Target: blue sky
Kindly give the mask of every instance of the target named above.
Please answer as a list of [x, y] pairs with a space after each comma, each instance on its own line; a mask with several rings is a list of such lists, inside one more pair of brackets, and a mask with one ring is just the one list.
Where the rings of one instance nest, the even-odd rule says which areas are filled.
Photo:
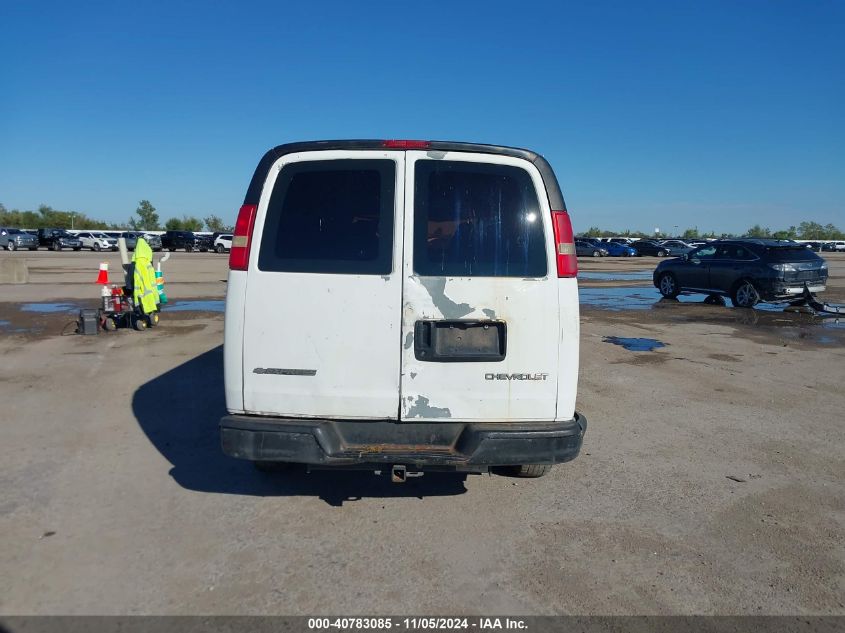
[[112, 221], [127, 220], [142, 197], [150, 199], [163, 217], [217, 214], [232, 222], [256, 163], [267, 148], [288, 141], [334, 138], [411, 138], [477, 141], [526, 147], [546, 155], [557, 173], [577, 231], [591, 227], [672, 231], [674, 227], [739, 232], [756, 222], [779, 229], [806, 219], [845, 224], [845, 2], [551, 2], [547, 4], [519, 2], [124, 2], [0, 2], [0, 201], [10, 208], [35, 208], [42, 203]]

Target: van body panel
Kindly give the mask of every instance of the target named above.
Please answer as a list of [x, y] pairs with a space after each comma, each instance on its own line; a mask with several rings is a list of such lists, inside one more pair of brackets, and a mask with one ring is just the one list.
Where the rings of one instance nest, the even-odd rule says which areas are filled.
[[224, 384], [226, 407], [230, 413], [244, 413], [243, 353], [244, 333], [244, 321], [246, 301], [246, 292], [248, 276], [246, 271], [236, 271], [230, 270], [228, 275], [224, 322]]
[[580, 329], [579, 298], [577, 280], [573, 278], [557, 280], [560, 325], [559, 346], [559, 356], [557, 402], [557, 420], [571, 420], [575, 415], [575, 411], [580, 362]]
[[[400, 151], [357, 151], [334, 150], [288, 154], [277, 160], [270, 170], [259, 202], [251, 249], [245, 302], [249, 306], [244, 318], [243, 358], [244, 408], [250, 414], [342, 419], [396, 419], [399, 405], [401, 285], [401, 272], [404, 181], [404, 153]], [[287, 167], [309, 169], [308, 162], [325, 166], [326, 173], [343, 171], [350, 160], [359, 167], [368, 160], [392, 161], [394, 198], [391, 205], [393, 234], [390, 270], [385, 275], [263, 271], [258, 262], [263, 249], [273, 242], [264, 240], [270, 204], [277, 179]], [[322, 227], [322, 217], [316, 231], [331, 230]], [[294, 262], [294, 266], [308, 266], [300, 262]], [[287, 192], [295, 191], [292, 183]]]
[[[550, 209], [541, 175], [531, 162], [510, 156], [456, 152], [408, 151], [406, 158], [405, 233], [404, 284], [402, 318], [402, 340], [401, 421], [549, 421], [555, 419], [558, 382], [559, 299]], [[421, 275], [416, 272], [414, 247], [432, 242], [432, 238], [415, 240], [414, 230], [420, 223], [410, 218], [416, 213], [424, 182], [416, 186], [417, 164], [433, 161], [453, 165], [456, 176], [452, 182], [444, 181], [444, 195], [448, 197], [466, 181], [466, 186], [451, 199], [438, 199], [440, 216], [429, 216], [428, 232], [446, 231], [449, 244], [458, 241], [458, 226], [469, 226], [476, 236], [481, 230], [480, 214], [487, 211], [488, 200], [471, 190], [473, 186], [482, 187], [488, 181], [475, 178], [476, 172], [491, 164], [524, 170], [534, 190], [536, 210], [530, 211], [532, 221], [541, 224], [545, 264], [540, 277], [492, 275], [488, 269], [484, 275], [451, 276]], [[506, 350], [503, 359], [496, 362], [432, 362], [420, 359], [414, 339], [418, 321], [454, 321], [459, 328], [464, 321], [505, 322]], [[450, 214], [454, 206], [467, 221], [436, 221]], [[421, 173], [438, 173], [425, 164]], [[485, 206], [484, 210], [468, 209], [473, 204]], [[511, 226], [499, 217], [496, 226]], [[493, 238], [491, 247], [498, 248], [500, 240]], [[504, 213], [514, 212], [514, 208], [505, 208]]]

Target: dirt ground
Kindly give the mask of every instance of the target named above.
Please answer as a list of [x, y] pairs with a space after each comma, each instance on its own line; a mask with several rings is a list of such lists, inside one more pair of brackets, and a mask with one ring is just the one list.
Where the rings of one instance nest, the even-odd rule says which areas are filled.
[[[429, 474], [397, 486], [367, 473], [259, 474], [249, 464], [222, 456], [216, 424], [224, 411], [222, 380], [222, 313], [211, 311], [164, 312], [161, 327], [142, 333], [124, 330], [95, 337], [61, 335], [80, 303], [97, 304], [97, 262], [109, 260], [113, 277], [120, 266], [115, 254], [0, 253], [28, 259], [29, 284], [0, 286], [0, 429], [0, 614], [845, 614], [845, 328], [830, 321], [761, 310], [752, 313], [697, 303], [654, 302], [631, 310], [584, 304], [578, 408], [590, 421], [581, 456], [539, 480]], [[196, 298], [219, 300], [225, 292], [226, 257], [178, 253], [164, 266], [173, 305]], [[583, 273], [651, 271], [656, 258], [582, 260]], [[829, 299], [845, 300], [845, 256], [832, 255]], [[610, 337], [654, 338], [665, 346], [636, 353], [605, 341]], [[647, 281], [588, 279], [580, 280], [584, 290], [648, 285]], [[28, 301], [65, 304], [52, 314], [21, 310]]]

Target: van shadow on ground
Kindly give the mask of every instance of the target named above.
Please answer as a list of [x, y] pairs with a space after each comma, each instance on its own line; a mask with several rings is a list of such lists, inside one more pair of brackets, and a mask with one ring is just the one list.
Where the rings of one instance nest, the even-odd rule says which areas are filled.
[[303, 469], [274, 473], [260, 473], [248, 462], [227, 457], [221, 451], [218, 423], [225, 410], [223, 378], [223, 347], [219, 346], [147, 382], [135, 392], [132, 402], [133, 413], [146, 436], [172, 466], [170, 474], [179, 485], [186, 489], [212, 493], [265, 496], [317, 496], [331, 505], [340, 506], [343, 502], [369, 497], [415, 497], [457, 495], [465, 492], [465, 475], [448, 473], [428, 473], [423, 477], [411, 479], [405, 484], [392, 484], [384, 477], [377, 477], [372, 472], [344, 471], [320, 471], [307, 474]]

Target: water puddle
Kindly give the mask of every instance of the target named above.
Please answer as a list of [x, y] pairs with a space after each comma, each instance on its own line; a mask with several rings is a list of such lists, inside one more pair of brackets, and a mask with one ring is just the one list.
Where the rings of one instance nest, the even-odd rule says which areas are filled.
[[609, 272], [579, 271], [577, 278], [587, 280], [614, 281], [639, 281], [652, 280], [654, 274], [650, 271], [627, 271]]
[[624, 337], [608, 336], [603, 338], [603, 342], [606, 342], [621, 346], [628, 351], [641, 352], [649, 352], [659, 348], [665, 347], [665, 344], [655, 339], [649, 338], [634, 338]]
[[579, 288], [580, 304], [604, 309], [617, 311], [624, 310], [644, 310], [651, 309], [662, 297], [657, 289], [652, 286], [632, 286], [624, 287]]
[[225, 300], [189, 300], [187, 301], [180, 301], [173, 304], [168, 304], [162, 312], [194, 311], [209, 312], [224, 312], [225, 308]]
[[68, 303], [25, 303], [20, 306], [20, 310], [26, 312], [32, 312], [45, 314], [60, 313], [71, 313], [79, 310], [81, 306]]

